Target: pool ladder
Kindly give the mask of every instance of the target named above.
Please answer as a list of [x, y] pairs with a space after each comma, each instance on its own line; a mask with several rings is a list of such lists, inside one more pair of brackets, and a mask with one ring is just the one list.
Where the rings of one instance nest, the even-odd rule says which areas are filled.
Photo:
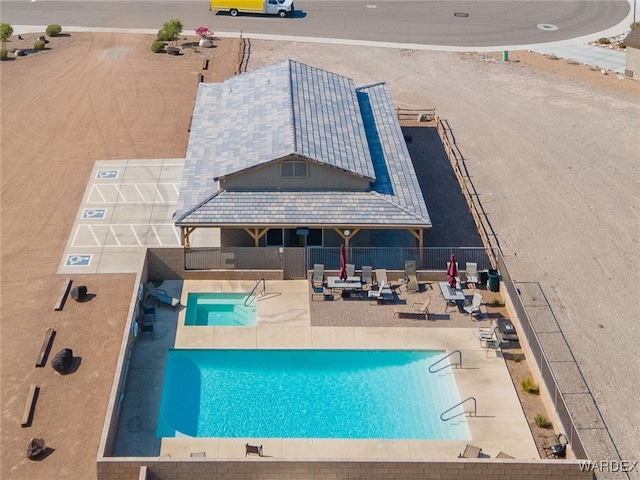
[[[460, 415], [460, 414], [453, 415], [449, 417], [445, 418], [444, 419], [444, 415], [459, 406], [470, 400], [473, 400], [474, 405], [473, 416], [477, 416], [477, 403], [475, 397], [469, 397], [464, 400], [458, 403], [452, 407], [446, 410], [440, 415], [440, 419], [443, 421], [447, 421], [452, 419]], [[463, 415], [467, 412], [463, 411]]]
[[[457, 367], [461, 367], [462, 365], [462, 354], [460, 350], [454, 350], [447, 355], [438, 360], [431, 365], [429, 366], [428, 371], [431, 373], [435, 373], [446, 368], [450, 366], [456, 365]], [[433, 367], [454, 354], [456, 353], [459, 354], [459, 361], [456, 363], [450, 363], [435, 370], [433, 370]]]
[[244, 302], [244, 306], [247, 307], [257, 295], [256, 293], [256, 295], [252, 297], [261, 282], [263, 286], [262, 292], [261, 292], [263, 296], [266, 292], [266, 284], [264, 278], [260, 278], [256, 283], [252, 290], [249, 294], [245, 299]]

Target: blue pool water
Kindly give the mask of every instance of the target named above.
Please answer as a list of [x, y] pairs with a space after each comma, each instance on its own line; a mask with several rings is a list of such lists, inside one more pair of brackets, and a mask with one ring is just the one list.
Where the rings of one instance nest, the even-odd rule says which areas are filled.
[[256, 308], [254, 300], [247, 308], [243, 305], [248, 294], [238, 293], [188, 293], [187, 308], [185, 318], [185, 325], [195, 326], [256, 326]]
[[446, 423], [440, 420], [440, 414], [460, 401], [451, 367], [431, 375], [427, 368], [446, 354], [442, 351], [245, 350], [169, 350], [167, 359], [156, 436], [161, 437], [187, 436], [201, 437], [431, 439], [454, 440], [471, 439], [464, 414]]

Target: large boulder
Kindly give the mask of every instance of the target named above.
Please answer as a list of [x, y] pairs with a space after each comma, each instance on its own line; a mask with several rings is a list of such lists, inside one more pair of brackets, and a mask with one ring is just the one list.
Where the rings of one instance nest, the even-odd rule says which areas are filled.
[[32, 438], [29, 443], [26, 452], [26, 456], [30, 459], [35, 459], [44, 452], [46, 448], [44, 439]]
[[69, 373], [72, 367], [73, 363], [73, 353], [71, 349], [65, 348], [57, 353], [52, 360], [51, 363], [52, 368], [57, 372], [61, 374], [65, 374]]
[[78, 302], [81, 302], [85, 300], [87, 296], [87, 287], [83, 285], [82, 285], [74, 287], [71, 291], [70, 294], [73, 299]]

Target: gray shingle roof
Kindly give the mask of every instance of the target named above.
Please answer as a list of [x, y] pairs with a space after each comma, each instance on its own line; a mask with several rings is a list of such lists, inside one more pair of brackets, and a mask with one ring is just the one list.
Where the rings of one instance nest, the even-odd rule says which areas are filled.
[[[358, 88], [347, 78], [293, 61], [287, 60], [228, 80], [222, 84], [200, 84], [196, 100], [178, 209], [175, 219], [178, 225], [291, 225], [430, 226], [430, 220], [386, 85], [382, 83]], [[215, 179], [290, 155], [297, 154], [372, 180], [372, 189], [367, 192], [300, 192], [222, 191]]]

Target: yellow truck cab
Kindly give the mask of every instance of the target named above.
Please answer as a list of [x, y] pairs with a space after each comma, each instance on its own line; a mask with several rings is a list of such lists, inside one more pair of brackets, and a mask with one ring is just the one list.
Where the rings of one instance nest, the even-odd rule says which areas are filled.
[[210, 0], [210, 10], [215, 11], [226, 11], [232, 16], [236, 16], [240, 13], [249, 13], [277, 15], [284, 18], [291, 15], [294, 10], [293, 0]]

